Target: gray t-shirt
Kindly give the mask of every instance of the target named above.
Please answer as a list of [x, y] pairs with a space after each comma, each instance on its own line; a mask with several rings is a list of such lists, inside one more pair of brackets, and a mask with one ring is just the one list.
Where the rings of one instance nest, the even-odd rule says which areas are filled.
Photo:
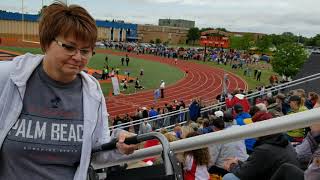
[[80, 75], [72, 83], [62, 84], [50, 78], [44, 71], [42, 65], [39, 65], [33, 73], [28, 81], [23, 103], [23, 108], [18, 120], [7, 135], [0, 151], [0, 179], [20, 180], [23, 179], [41, 180], [43, 179], [47, 180], [52, 179], [56, 180], [67, 179], [73, 179], [77, 167], [80, 161], [81, 150], [83, 138], [83, 110], [82, 83]]

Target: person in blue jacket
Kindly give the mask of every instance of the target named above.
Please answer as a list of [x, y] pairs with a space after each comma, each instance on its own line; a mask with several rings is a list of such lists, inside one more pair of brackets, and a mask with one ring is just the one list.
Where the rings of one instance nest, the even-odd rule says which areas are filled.
[[[235, 118], [236, 124], [242, 126], [242, 125], [246, 125], [252, 123], [253, 123], [251, 116], [249, 113], [243, 111], [243, 108], [241, 104], [237, 104], [234, 106], [234, 110], [236, 114]], [[253, 150], [254, 145], [256, 141], [254, 138], [248, 138], [250, 139], [245, 139], [245, 143], [248, 154], [250, 154]]]
[[200, 107], [199, 103], [195, 100], [193, 100], [193, 101], [189, 107], [190, 118], [192, 121], [196, 121], [199, 116], [200, 118]]

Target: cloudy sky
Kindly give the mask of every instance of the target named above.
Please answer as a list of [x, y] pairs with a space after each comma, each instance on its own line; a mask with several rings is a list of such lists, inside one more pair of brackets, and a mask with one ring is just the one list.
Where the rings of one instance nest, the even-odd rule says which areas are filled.
[[[68, 4], [78, 4], [84, 7], [91, 13], [94, 18], [103, 20], [108, 19], [110, 20], [115, 19], [124, 20], [127, 22], [142, 24], [157, 24], [159, 18], [184, 19], [196, 21], [196, 27], [223, 27], [230, 31], [273, 33], [291, 32], [309, 37], [320, 34], [320, 0], [68, 0]], [[24, 0], [25, 11], [29, 13], [37, 13], [41, 7], [42, 3], [46, 5], [52, 3], [52, 0]], [[0, 9], [18, 12], [21, 12], [21, 4], [22, 0], [0, 0]]]

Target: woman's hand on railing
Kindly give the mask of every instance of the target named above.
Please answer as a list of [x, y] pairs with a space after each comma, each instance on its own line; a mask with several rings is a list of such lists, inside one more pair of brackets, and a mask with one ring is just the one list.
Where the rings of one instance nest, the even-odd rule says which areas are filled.
[[121, 131], [123, 132], [120, 132], [118, 137], [118, 141], [116, 145], [117, 149], [121, 152], [120, 153], [128, 155], [133, 153], [138, 147], [138, 145], [133, 144], [129, 145], [125, 143], [125, 140], [126, 138], [134, 136], [133, 134], [125, 131]]

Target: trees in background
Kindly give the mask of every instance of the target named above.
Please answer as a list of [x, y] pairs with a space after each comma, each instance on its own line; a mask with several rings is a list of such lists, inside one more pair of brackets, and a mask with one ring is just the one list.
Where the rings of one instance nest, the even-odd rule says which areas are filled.
[[265, 36], [260, 37], [262, 38], [257, 39], [256, 43], [256, 47], [257, 47], [259, 51], [265, 53], [263, 52], [268, 52], [271, 47], [273, 46], [271, 37], [267, 35]]
[[320, 34], [317, 34], [315, 37], [307, 38], [304, 43], [306, 46], [315, 46], [320, 47]]
[[249, 50], [253, 45], [254, 47], [255, 42], [254, 38], [252, 34], [246, 34], [242, 36], [231, 36], [230, 39], [230, 47], [233, 49], [245, 50]]
[[195, 27], [196, 28], [190, 28], [187, 35], [188, 42], [192, 42], [192, 45], [194, 45], [195, 41], [200, 39], [200, 32], [199, 28]]
[[276, 51], [271, 62], [274, 71], [281, 75], [285, 75], [287, 77], [292, 77], [296, 75], [297, 74], [307, 58], [307, 54], [305, 49], [304, 48], [301, 44], [288, 42], [282, 44], [278, 46]]

